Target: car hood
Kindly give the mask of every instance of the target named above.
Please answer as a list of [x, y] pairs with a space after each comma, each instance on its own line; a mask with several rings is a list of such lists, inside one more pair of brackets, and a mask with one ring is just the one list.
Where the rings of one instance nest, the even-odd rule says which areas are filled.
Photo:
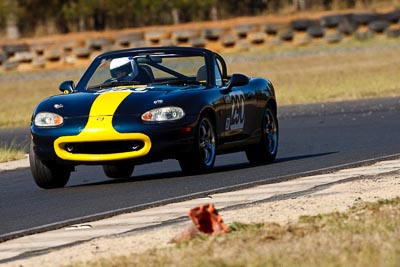
[[109, 89], [96, 92], [79, 92], [70, 94], [58, 95], [49, 98], [41, 102], [36, 108], [35, 113], [43, 111], [56, 113], [66, 118], [71, 117], [98, 116], [139, 115], [151, 109], [163, 106], [169, 106], [171, 105], [183, 107], [188, 103], [187, 99], [194, 94], [196, 90], [190, 90], [194, 88], [182, 87], [155, 88], [153, 87], [145, 87], [133, 89]]

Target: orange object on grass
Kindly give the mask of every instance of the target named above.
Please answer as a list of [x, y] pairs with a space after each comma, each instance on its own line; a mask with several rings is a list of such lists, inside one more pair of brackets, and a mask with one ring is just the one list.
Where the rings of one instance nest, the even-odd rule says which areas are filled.
[[209, 234], [224, 233], [229, 232], [221, 217], [218, 213], [213, 204], [206, 204], [192, 209], [189, 211], [189, 215], [198, 230], [203, 233]]

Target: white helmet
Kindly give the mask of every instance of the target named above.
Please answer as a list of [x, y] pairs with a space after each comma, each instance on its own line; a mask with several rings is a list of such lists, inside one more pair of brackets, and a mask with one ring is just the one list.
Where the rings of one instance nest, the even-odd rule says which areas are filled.
[[110, 68], [111, 76], [120, 80], [132, 80], [138, 73], [138, 69], [134, 60], [129, 58], [130, 57], [124, 57], [122, 58], [116, 58], [112, 60], [110, 64]]

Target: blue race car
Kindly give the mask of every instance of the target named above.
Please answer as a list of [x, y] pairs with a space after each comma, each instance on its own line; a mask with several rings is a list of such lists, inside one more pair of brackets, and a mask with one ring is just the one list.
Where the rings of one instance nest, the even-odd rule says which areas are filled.
[[59, 88], [63, 94], [52, 96], [42, 101], [33, 112], [31, 126], [32, 139], [29, 158], [32, 175], [38, 187], [49, 189], [65, 186], [76, 166], [82, 164], [91, 164], [102, 165], [105, 173], [109, 178], [126, 178], [131, 176], [135, 165], [170, 159], [177, 159], [183, 171], [188, 174], [203, 173], [213, 168], [217, 154], [245, 151], [250, 164], [259, 164], [272, 162], [276, 158], [278, 147], [278, 131], [277, 106], [273, 84], [268, 79], [260, 78], [250, 78], [242, 74], [234, 74], [228, 77], [226, 63], [221, 56], [207, 49], [187, 47], [152, 47], [121, 50], [104, 53], [96, 57], [76, 85], [71, 81], [63, 81]]

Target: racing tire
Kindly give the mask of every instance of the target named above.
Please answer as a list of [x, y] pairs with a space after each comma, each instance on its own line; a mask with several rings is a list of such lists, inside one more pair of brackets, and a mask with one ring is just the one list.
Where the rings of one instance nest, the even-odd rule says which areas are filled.
[[61, 188], [65, 186], [69, 180], [71, 172], [70, 168], [66, 166], [63, 166], [52, 161], [41, 161], [36, 155], [33, 149], [33, 145], [31, 141], [29, 155], [30, 169], [35, 182], [38, 186], [44, 189], [48, 189]]
[[103, 165], [103, 170], [106, 176], [113, 179], [120, 179], [127, 178], [131, 177], [132, 174], [135, 166], [132, 164], [115, 164], [113, 165]]
[[385, 30], [389, 27], [389, 23], [388, 22], [381, 20], [377, 20], [379, 21], [374, 21], [368, 24], [368, 29], [375, 33], [381, 33], [385, 32]]
[[309, 27], [308, 26], [307, 33], [308, 35], [313, 38], [320, 38], [324, 36], [325, 32], [324, 28], [318, 25], [313, 25]]
[[398, 23], [400, 19], [400, 10], [396, 10], [389, 12], [390, 13], [381, 14], [381, 18], [386, 21], [390, 23]]
[[350, 17], [351, 21], [357, 24], [358, 25], [367, 25], [370, 23], [379, 19], [379, 15], [375, 13], [355, 13], [357, 14], [352, 14]]
[[276, 114], [271, 106], [267, 106], [265, 110], [262, 122], [262, 134], [259, 143], [251, 146], [245, 151], [247, 158], [251, 164], [257, 164], [270, 163], [274, 161], [276, 157], [278, 149], [279, 130], [277, 117]]
[[400, 28], [396, 29], [388, 29], [386, 33], [386, 36], [389, 38], [399, 38], [400, 36]]
[[294, 32], [292, 30], [288, 29], [285, 29], [280, 32], [279, 32], [278, 36], [280, 40], [285, 41], [292, 41], [294, 37]]
[[216, 41], [222, 36], [225, 31], [225, 28], [219, 27], [213, 27], [211, 28], [207, 28], [203, 30], [203, 34], [204, 38], [210, 41]]
[[320, 23], [314, 20], [308, 19], [295, 19], [290, 22], [291, 28], [296, 31], [305, 31], [311, 26]]
[[194, 144], [191, 152], [184, 155], [179, 161], [180, 166], [183, 172], [189, 174], [203, 173], [211, 170], [214, 166], [216, 155], [216, 135], [214, 127], [211, 119], [207, 116], [200, 117], [200, 119], [198, 124], [195, 129]]
[[358, 26], [356, 23], [346, 20], [344, 20], [339, 24], [338, 29], [341, 33], [348, 36], [352, 34], [357, 30]]
[[277, 35], [279, 31], [280, 26], [281, 25], [272, 23], [270, 24], [265, 25], [264, 32], [269, 35], [275, 36]]
[[338, 32], [330, 33], [329, 33], [325, 35], [325, 39], [327, 43], [338, 43], [342, 40], [343, 36], [341, 32], [337, 31]]
[[321, 26], [325, 28], [334, 28], [338, 27], [341, 22], [345, 19], [345, 16], [343, 15], [326, 15], [328, 16], [323, 16], [321, 19]]

